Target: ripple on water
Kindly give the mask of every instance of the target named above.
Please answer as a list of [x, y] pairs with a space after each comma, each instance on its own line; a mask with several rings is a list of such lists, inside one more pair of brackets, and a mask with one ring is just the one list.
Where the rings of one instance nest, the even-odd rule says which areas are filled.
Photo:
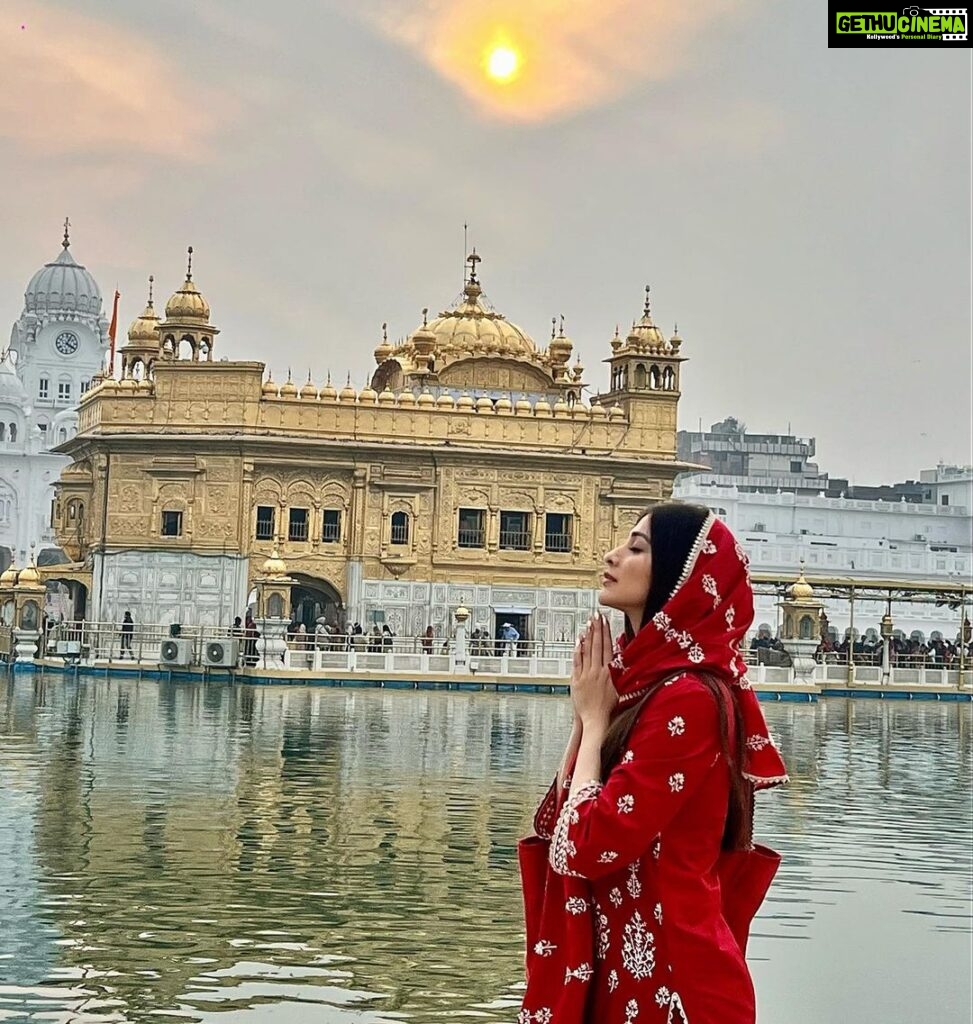
[[[522, 987], [522, 945], [515, 845], [556, 762], [571, 715], [565, 700], [547, 697], [254, 688], [105, 679], [19, 678], [0, 683], [0, 861], [8, 871], [0, 890], [0, 1021], [186, 1021], [232, 1023], [514, 1021]], [[924, 1016], [955, 1020], [969, 1002], [971, 835], [971, 709], [968, 705], [829, 701], [814, 705], [765, 705], [769, 720], [792, 770], [793, 784], [759, 799], [759, 837], [786, 855], [782, 869], [754, 929], [751, 956], [765, 1024], [911, 1021], [915, 987], [935, 975], [935, 992], [926, 986]]]

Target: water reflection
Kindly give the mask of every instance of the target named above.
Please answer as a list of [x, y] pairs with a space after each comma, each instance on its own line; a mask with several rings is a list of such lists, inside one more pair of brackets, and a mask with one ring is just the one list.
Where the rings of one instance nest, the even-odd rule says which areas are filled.
[[[232, 1022], [514, 1020], [522, 961], [515, 843], [558, 756], [570, 715], [564, 699], [544, 697], [169, 684], [152, 681], [17, 677], [0, 682], [0, 865], [0, 1020], [143, 1021], [165, 1019]], [[969, 1004], [971, 829], [971, 707], [957, 704], [828, 701], [764, 706], [795, 777], [792, 785], [761, 800], [761, 833], [787, 860], [758, 924], [751, 952], [767, 1024], [917, 1020], [913, 1001], [922, 991], [922, 1016], [959, 1021]]]

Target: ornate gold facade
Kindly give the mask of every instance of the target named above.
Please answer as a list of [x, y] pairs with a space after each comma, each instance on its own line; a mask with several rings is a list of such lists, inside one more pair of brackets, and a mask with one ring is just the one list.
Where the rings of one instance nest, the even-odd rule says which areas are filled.
[[[261, 362], [212, 361], [216, 330], [209, 322], [209, 306], [188, 279], [167, 305], [165, 321], [154, 321], [151, 306], [135, 321], [122, 354], [126, 377], [100, 381], [81, 400], [78, 434], [62, 448], [74, 459], [61, 476], [54, 514], [59, 541], [72, 559], [89, 567], [96, 601], [88, 616], [118, 613], [111, 593], [135, 586], [176, 593], [179, 574], [208, 572], [206, 586], [228, 588], [226, 565], [242, 563], [247, 592], [276, 544], [290, 574], [310, 591], [330, 596], [341, 613], [363, 620], [375, 602], [401, 606], [397, 631], [409, 632], [422, 623], [417, 602], [441, 609], [424, 617], [428, 625], [463, 587], [474, 607], [484, 585], [518, 592], [505, 606], [520, 607], [527, 592], [590, 592], [603, 554], [647, 503], [666, 498], [682, 465], [675, 460], [680, 363], [679, 338], [665, 341], [646, 310], [628, 337], [611, 343], [612, 391], [585, 404], [580, 399], [582, 369], [568, 367], [572, 346], [561, 330], [541, 352], [525, 333], [485, 306], [473, 273], [456, 308], [421, 326], [397, 348], [382, 340], [372, 385], [360, 390], [270, 381]], [[193, 608], [222, 624], [241, 612], [246, 595], [237, 592], [230, 601], [193, 600]], [[555, 629], [554, 597], [531, 628], [535, 636], [565, 632], [568, 616]], [[462, 537], [460, 509], [479, 532]], [[509, 522], [525, 527], [511, 548]], [[146, 346], [150, 331], [159, 339], [153, 360]], [[424, 588], [382, 588], [382, 584], [424, 584]], [[123, 598], [129, 608], [137, 595], [130, 588]], [[561, 531], [552, 544], [551, 522]]]

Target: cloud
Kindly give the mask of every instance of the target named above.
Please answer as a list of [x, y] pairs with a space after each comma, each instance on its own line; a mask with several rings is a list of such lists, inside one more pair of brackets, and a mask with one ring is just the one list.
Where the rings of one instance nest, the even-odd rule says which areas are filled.
[[[740, 13], [747, 0], [652, 0], [500, 0], [377, 0], [361, 9], [364, 16], [389, 37], [404, 46], [464, 92], [484, 114], [506, 120], [534, 122], [559, 118], [612, 100], [646, 82], [666, 80], [691, 65], [700, 35], [724, 18]], [[489, 54], [500, 45], [517, 51], [522, 63], [516, 76], [505, 85], [491, 81], [485, 70]]]
[[204, 157], [218, 117], [227, 113], [227, 102], [210, 88], [191, 88], [183, 72], [142, 37], [75, 12], [38, 5], [20, 23], [10, 18], [0, 30], [0, 65], [4, 70], [4, 86], [0, 93], [0, 138], [34, 156], [81, 155], [102, 159], [151, 155], [178, 161], [197, 161]]

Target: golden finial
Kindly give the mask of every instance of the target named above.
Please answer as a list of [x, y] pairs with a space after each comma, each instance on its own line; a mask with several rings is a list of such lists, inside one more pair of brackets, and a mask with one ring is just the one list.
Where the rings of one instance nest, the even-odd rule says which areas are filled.
[[153, 294], [154, 276], [149, 274], [148, 281], [149, 285], [148, 294], [148, 301], [147, 305], [151, 308], [153, 307]]
[[383, 343], [387, 343], [388, 339], [387, 330], [387, 322], [382, 322], [382, 333]]
[[561, 314], [560, 317], [559, 333], [559, 337], [564, 337], [564, 321], [565, 319], [563, 314]]
[[307, 384], [311, 384], [312, 382], [312, 377], [310, 368], [308, 369], [307, 380]]
[[188, 256], [187, 271], [186, 278], [187, 282], [192, 280], [192, 265], [193, 247], [194, 246], [190, 245], [187, 250]]
[[423, 327], [427, 327], [428, 307], [423, 307], [422, 311], [423, 323]]
[[477, 284], [476, 273], [476, 265], [483, 260], [476, 252], [475, 245], [466, 261], [470, 266], [470, 270], [468, 284]]
[[63, 248], [66, 249], [70, 246], [69, 234], [70, 222], [68, 217], [65, 217], [64, 224], [64, 231], [62, 243]]
[[551, 324], [552, 324], [551, 331], [551, 341], [556, 337], [556, 328], [557, 320], [556, 316], [552, 317]]
[[288, 366], [287, 383], [291, 383], [292, 381], [292, 374], [290, 366], [289, 368]]
[[646, 284], [645, 288], [645, 292], [644, 315], [648, 317], [650, 314], [650, 285]]
[[346, 386], [350, 386], [351, 384], [351, 378], [350, 371], [348, 371], [346, 381]]
[[330, 387], [332, 383], [330, 369], [327, 374], [327, 386], [329, 386]]

